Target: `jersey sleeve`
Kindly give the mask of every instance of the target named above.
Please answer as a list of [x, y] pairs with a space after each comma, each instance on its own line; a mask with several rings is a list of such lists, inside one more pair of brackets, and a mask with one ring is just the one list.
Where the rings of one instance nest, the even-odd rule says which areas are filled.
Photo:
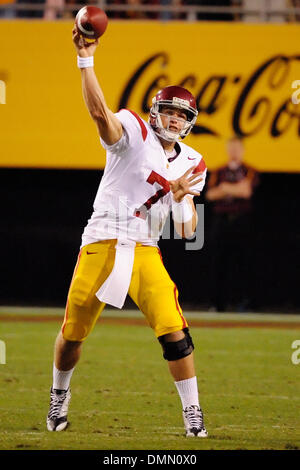
[[109, 150], [111, 153], [118, 154], [122, 154], [130, 148], [134, 148], [135, 145], [139, 145], [141, 142], [146, 140], [147, 135], [148, 131], [144, 122], [135, 112], [125, 109], [124, 109], [115, 114], [121, 123], [123, 128], [123, 133], [119, 141], [111, 145], [107, 145], [100, 136], [100, 141], [105, 150]]
[[201, 159], [197, 166], [193, 171], [193, 173], [197, 173], [199, 172], [203, 174], [201, 176], [202, 180], [194, 186], [193, 187], [192, 189], [196, 191], [202, 192], [203, 188], [205, 184], [207, 172], [207, 168], [204, 160], [202, 156], [201, 155]]

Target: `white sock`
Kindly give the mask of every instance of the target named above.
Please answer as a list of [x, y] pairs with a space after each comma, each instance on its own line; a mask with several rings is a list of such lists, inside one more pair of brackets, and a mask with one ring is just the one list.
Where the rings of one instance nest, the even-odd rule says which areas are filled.
[[196, 375], [195, 377], [188, 379], [176, 382], [175, 383], [178, 392], [182, 403], [183, 410], [187, 407], [193, 405], [200, 406], [199, 403], [198, 391], [197, 380]]
[[69, 388], [71, 378], [75, 367], [72, 369], [68, 371], [61, 371], [56, 368], [55, 364], [53, 364], [53, 389], [57, 389], [66, 390]]

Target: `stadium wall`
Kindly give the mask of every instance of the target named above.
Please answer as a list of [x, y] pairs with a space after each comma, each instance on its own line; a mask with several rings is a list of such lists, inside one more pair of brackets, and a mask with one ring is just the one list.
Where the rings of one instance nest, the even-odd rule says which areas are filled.
[[[147, 119], [152, 97], [161, 87], [172, 84], [183, 84], [196, 96], [199, 116], [188, 143], [204, 155], [208, 168], [213, 169], [224, 162], [224, 142], [235, 133], [244, 137], [247, 145], [246, 161], [260, 171], [275, 172], [300, 172], [300, 84], [300, 51], [299, 46], [300, 26], [296, 24], [267, 24], [159, 22], [125, 22], [111, 21], [96, 53], [95, 69], [109, 105], [114, 112], [121, 108], [131, 108]], [[89, 119], [82, 97], [80, 74], [76, 64], [76, 54], [71, 40], [72, 21], [47, 22], [48, 21], [2, 21], [0, 31], [0, 81], [5, 84], [6, 104], [1, 105], [1, 151], [0, 166], [14, 167], [65, 168], [96, 169], [104, 168], [105, 154], [99, 143], [94, 123]]]

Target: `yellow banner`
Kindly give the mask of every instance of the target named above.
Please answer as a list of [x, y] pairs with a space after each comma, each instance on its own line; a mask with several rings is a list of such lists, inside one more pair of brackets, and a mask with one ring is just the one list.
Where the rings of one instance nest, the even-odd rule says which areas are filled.
[[[262, 171], [300, 172], [300, 25], [263, 25], [232, 23], [134, 22], [111, 21], [95, 54], [95, 70], [109, 105], [113, 111], [126, 107], [135, 111], [146, 120], [152, 96], [162, 87], [172, 84], [183, 85], [195, 95], [199, 109], [197, 124], [185, 142], [202, 153], [209, 169], [214, 169], [226, 160], [225, 141], [235, 133], [245, 136], [246, 162]], [[72, 22], [19, 21], [0, 21], [0, 167], [70, 168], [103, 168], [105, 164], [105, 153], [100, 144], [96, 128], [85, 107], [82, 95], [80, 74], [76, 62], [76, 54], [71, 38]]]

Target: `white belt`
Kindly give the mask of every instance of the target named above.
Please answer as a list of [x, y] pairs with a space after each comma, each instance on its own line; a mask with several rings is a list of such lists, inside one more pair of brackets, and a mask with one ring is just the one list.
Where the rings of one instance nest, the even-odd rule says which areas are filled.
[[119, 239], [115, 247], [116, 251], [114, 266], [112, 271], [106, 280], [95, 295], [101, 301], [121, 309], [123, 306], [127, 295], [131, 280], [134, 259], [136, 242], [129, 240], [125, 240]]

